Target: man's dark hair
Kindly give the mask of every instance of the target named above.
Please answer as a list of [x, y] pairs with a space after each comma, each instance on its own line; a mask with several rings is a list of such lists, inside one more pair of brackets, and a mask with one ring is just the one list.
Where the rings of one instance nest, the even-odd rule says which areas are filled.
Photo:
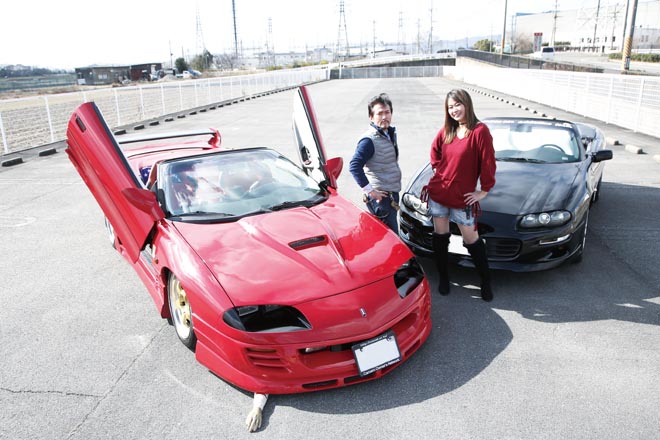
[[373, 107], [378, 104], [384, 105], [389, 107], [390, 111], [393, 112], [393, 108], [391, 99], [389, 97], [386, 93], [382, 93], [375, 96], [370, 99], [368, 105], [368, 114], [370, 118], [373, 114]]

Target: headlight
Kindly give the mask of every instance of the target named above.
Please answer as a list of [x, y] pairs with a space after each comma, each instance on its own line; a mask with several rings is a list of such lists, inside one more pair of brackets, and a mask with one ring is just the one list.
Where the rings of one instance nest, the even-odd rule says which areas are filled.
[[273, 305], [255, 305], [253, 306], [245, 306], [235, 307], [226, 311], [223, 317], [224, 322], [235, 329], [248, 332], [287, 332], [311, 329], [311, 325], [301, 312], [294, 308], [289, 306]]
[[571, 220], [571, 214], [567, 211], [560, 210], [558, 211], [545, 212], [537, 214], [529, 214], [524, 216], [520, 222], [520, 226], [523, 228], [530, 228], [553, 227], [564, 225]]
[[424, 216], [428, 216], [427, 204], [414, 195], [406, 192], [403, 196], [402, 201], [405, 206], [411, 210], [415, 211], [420, 214]]
[[424, 277], [424, 273], [423, 270], [415, 258], [413, 257], [401, 266], [394, 275], [394, 281], [399, 294], [401, 298], [404, 298], [418, 286], [422, 281]]

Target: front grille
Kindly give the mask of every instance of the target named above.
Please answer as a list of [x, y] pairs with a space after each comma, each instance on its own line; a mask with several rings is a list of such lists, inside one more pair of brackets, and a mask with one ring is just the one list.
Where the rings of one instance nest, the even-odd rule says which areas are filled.
[[519, 240], [508, 238], [486, 238], [487, 252], [489, 258], [496, 259], [511, 259], [515, 257], [519, 254], [521, 247], [521, 243]]

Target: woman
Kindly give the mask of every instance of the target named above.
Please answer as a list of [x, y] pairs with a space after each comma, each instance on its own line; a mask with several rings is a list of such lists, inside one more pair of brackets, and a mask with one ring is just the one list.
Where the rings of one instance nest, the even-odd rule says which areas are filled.
[[[464, 245], [470, 254], [481, 279], [481, 298], [487, 302], [493, 299], [485, 242], [478, 236], [477, 225], [477, 217], [480, 210], [479, 203], [494, 186], [496, 166], [492, 138], [488, 127], [477, 119], [470, 96], [465, 90], [455, 89], [447, 93], [445, 101], [445, 117], [444, 126], [434, 138], [431, 148], [431, 165], [434, 171], [426, 190], [428, 208], [434, 223], [433, 245], [439, 276], [439, 294], [449, 295], [448, 259], [448, 250], [450, 234], [449, 221], [455, 222], [461, 233]], [[476, 188], [480, 180], [480, 189]]]

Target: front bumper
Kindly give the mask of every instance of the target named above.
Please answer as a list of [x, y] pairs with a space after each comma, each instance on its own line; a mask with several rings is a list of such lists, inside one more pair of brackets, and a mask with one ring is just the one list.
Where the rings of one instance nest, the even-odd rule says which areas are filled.
[[[582, 250], [582, 234], [578, 232], [583, 230], [584, 222], [575, 227], [568, 225], [563, 228], [543, 233], [530, 233], [505, 236], [497, 235], [495, 228], [489, 226], [487, 222], [479, 222], [480, 235], [486, 244], [490, 269], [518, 272], [528, 272], [548, 270], [559, 266], [569, 261]], [[399, 216], [399, 235], [403, 242], [417, 255], [429, 257], [433, 257], [432, 240], [433, 229], [430, 220], [426, 223], [421, 222], [407, 213], [402, 209]], [[465, 267], [474, 267], [471, 258], [466, 255], [450, 252], [450, 260], [460, 266]], [[549, 241], [556, 237], [568, 237], [560, 242], [549, 244], [539, 244], [542, 240]], [[458, 228], [452, 225], [452, 235], [461, 240]]]

